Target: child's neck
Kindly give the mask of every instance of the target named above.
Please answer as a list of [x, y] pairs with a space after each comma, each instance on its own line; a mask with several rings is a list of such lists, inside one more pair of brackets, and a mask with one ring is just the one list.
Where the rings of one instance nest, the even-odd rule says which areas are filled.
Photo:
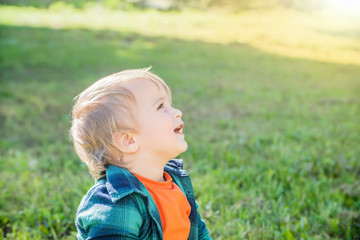
[[164, 176], [163, 178], [164, 170], [164, 166], [163, 168], [151, 167], [142, 168], [138, 167], [138, 168], [129, 169], [129, 171], [136, 174], [141, 176], [155, 181], [164, 182]]
[[154, 157], [150, 157], [150, 154], [143, 154], [143, 156], [137, 155], [136, 157], [134, 156], [128, 156], [131, 163], [131, 166], [128, 167], [128, 170], [133, 173], [137, 174], [143, 177], [156, 181], [164, 181], [163, 175], [165, 166], [168, 161], [168, 160], [163, 159], [158, 156]]
[[146, 178], [156, 181], [164, 181], [164, 169], [166, 164], [171, 158], [166, 157], [162, 156], [152, 156], [152, 154], [146, 153], [138, 152], [135, 154], [125, 154], [122, 156], [122, 160], [112, 161], [110, 164], [125, 168], [131, 172]]

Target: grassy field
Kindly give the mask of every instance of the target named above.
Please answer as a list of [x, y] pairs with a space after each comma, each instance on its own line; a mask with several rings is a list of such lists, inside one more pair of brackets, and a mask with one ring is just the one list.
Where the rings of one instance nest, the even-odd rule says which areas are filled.
[[68, 134], [72, 98], [92, 82], [105, 75], [125, 69], [153, 66], [153, 72], [165, 79], [172, 89], [174, 104], [182, 110], [188, 150], [180, 156], [191, 175], [202, 215], [214, 239], [360, 239], [360, 233], [360, 40], [360, 26], [352, 19], [336, 19], [284, 10], [244, 12], [236, 15], [221, 13], [169, 12], [107, 12], [101, 9], [76, 10], [59, 6], [41, 10], [29, 7], [9, 7], [0, 5], [0, 128], [0, 175], [0, 239], [73, 239], [75, 235], [74, 215], [81, 198], [93, 183], [85, 165], [75, 155]]

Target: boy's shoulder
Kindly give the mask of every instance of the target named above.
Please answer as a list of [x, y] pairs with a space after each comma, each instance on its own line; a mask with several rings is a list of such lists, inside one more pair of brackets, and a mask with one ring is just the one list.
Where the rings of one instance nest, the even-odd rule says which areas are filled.
[[97, 204], [105, 205], [109, 205], [109, 207], [113, 207], [121, 198], [125, 200], [121, 202], [125, 202], [130, 198], [130, 202], [134, 202], [134, 198], [138, 197], [137, 195], [132, 196], [134, 192], [139, 193], [139, 197], [143, 197], [147, 196], [143, 192], [143, 188], [138, 182], [136, 177], [130, 173], [127, 169], [121, 168], [111, 165], [110, 164], [106, 172], [106, 176], [96, 180], [95, 184], [91, 187], [83, 198], [79, 206], [79, 209], [84, 208], [88, 205]]
[[[141, 195], [137, 194], [130, 194], [136, 191], [136, 188], [131, 189], [129, 179], [128, 182], [124, 175], [117, 181], [113, 180], [120, 174], [110, 175], [112, 181], [109, 181], [108, 177], [97, 180], [95, 184], [91, 187], [87, 193], [83, 198], [77, 210], [75, 222], [78, 232], [78, 239], [86, 239], [87, 236], [101, 236], [105, 231], [114, 235], [132, 234], [137, 237], [140, 233], [139, 230], [144, 223], [149, 220], [146, 213], [147, 209]], [[123, 187], [118, 188], [115, 184], [123, 185]], [[130, 222], [133, 224], [125, 224]]]

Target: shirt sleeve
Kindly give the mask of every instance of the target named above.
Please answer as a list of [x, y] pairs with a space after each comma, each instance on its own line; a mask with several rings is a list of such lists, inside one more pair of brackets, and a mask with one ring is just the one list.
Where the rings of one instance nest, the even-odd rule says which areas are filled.
[[143, 222], [140, 209], [134, 196], [130, 195], [119, 200], [120, 201], [113, 202], [103, 194], [98, 196], [94, 196], [81, 203], [78, 210], [75, 223], [78, 231], [77, 238], [80, 240], [84, 239], [88, 240], [93, 239], [109, 240], [132, 239], [141, 239], [141, 229]]
[[197, 213], [198, 229], [198, 239], [201, 240], [212, 240], [212, 239], [209, 235], [209, 231], [207, 230], [205, 222], [202, 220], [198, 211], [198, 209], [199, 205], [198, 205], [197, 201], [195, 201], [196, 205]]

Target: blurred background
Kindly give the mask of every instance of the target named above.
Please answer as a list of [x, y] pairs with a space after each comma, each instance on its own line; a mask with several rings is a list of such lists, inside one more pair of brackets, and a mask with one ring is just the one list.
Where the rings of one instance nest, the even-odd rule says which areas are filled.
[[158, 0], [65, 0], [1, 0], [0, 8], [0, 239], [74, 239], [76, 232], [74, 221], [76, 209], [82, 197], [94, 182], [84, 165], [75, 154], [68, 134], [73, 98], [93, 82], [102, 77], [126, 69], [152, 66], [152, 71], [164, 79], [172, 89], [174, 105], [182, 110], [188, 150], [179, 157], [184, 159], [184, 166], [190, 172], [202, 216], [214, 239], [360, 239], [360, 41], [360, 2], [353, 0]]

